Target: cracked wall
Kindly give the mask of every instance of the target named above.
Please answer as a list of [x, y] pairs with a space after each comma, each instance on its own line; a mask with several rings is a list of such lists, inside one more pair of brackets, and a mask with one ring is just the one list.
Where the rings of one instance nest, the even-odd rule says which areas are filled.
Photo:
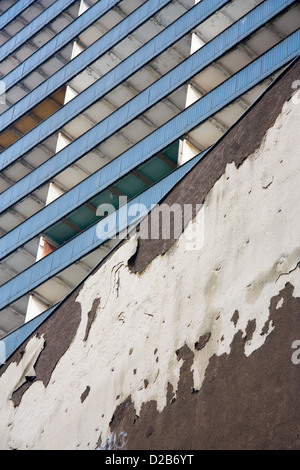
[[207, 156], [165, 199], [169, 202], [204, 204], [204, 245], [200, 251], [187, 250], [190, 230], [202, 230], [202, 214], [195, 215], [178, 240], [140, 240], [137, 234], [121, 245], [106, 261], [31, 337], [0, 370], [0, 448], [7, 449], [136, 449], [300, 448], [299, 403], [300, 365], [292, 362], [293, 342], [300, 339], [299, 206], [300, 197], [299, 132], [300, 105], [292, 100], [292, 83], [300, 74], [299, 60], [267, 92]]

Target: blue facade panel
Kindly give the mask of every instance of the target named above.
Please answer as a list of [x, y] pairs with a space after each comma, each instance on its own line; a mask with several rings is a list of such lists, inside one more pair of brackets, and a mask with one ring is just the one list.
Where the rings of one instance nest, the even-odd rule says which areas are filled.
[[[0, 212], [6, 209], [28, 194], [28, 188], [32, 191], [37, 187], [74, 162], [90, 151], [131, 120], [155, 104], [161, 99], [189, 80], [235, 45], [235, 36], [244, 20], [242, 19], [236, 23], [187, 59], [143, 92], [115, 112], [45, 163], [6, 191], [0, 195]], [[45, 135], [52, 133], [50, 129], [52, 121], [57, 124], [56, 128], [60, 128], [64, 122], [77, 114], [92, 101], [90, 97], [95, 86], [102, 91], [100, 97], [107, 92], [106, 84], [113, 88], [113, 84], [108, 73], [103, 79], [104, 86], [100, 87], [102, 81], [97, 82], [80, 95], [65, 106], [58, 112], [17, 142], [2, 153], [3, 160], [0, 167], [4, 168], [6, 164], [22, 152], [26, 151], [39, 143], [42, 130], [45, 129]], [[256, 21], [257, 11], [255, 10], [247, 15], [248, 28], [243, 35], [239, 35], [241, 41], [275, 14], [271, 9], [270, 17], [266, 16], [268, 4], [273, 2], [271, 0], [264, 3], [257, 8], [260, 14], [260, 24]], [[289, 0], [277, 0], [281, 4], [277, 8], [276, 13], [293, 2]], [[121, 63], [119, 67], [125, 67], [126, 60]], [[140, 49], [136, 54], [141, 59]], [[226, 48], [220, 45], [227, 42]], [[59, 121], [60, 112], [63, 120]], [[242, 78], [247, 82], [247, 77]], [[206, 102], [203, 106], [208, 106]]]
[[[297, 57], [300, 50], [300, 31], [299, 29], [243, 68], [164, 124], [157, 128], [137, 143], [47, 206], [0, 238], [0, 260], [10, 255], [88, 201], [106, 190], [113, 184], [190, 132]], [[195, 77], [291, 5], [295, 4], [295, 0], [266, 0], [260, 4], [159, 79], [71, 143], [9, 188], [0, 195], [0, 213], [4, 213], [104, 142], [183, 85], [187, 85]], [[8, 168], [99, 100], [156, 58], [227, 4], [229, 0], [202, 0], [129, 56], [58, 111], [1, 152], [0, 167], [2, 171]], [[124, 220], [125, 207], [120, 209], [80, 233], [50, 254], [0, 286], [0, 311], [15, 302], [106, 243], [110, 238], [104, 229], [108, 221], [117, 218], [117, 234], [130, 226], [134, 219]], [[0, 116], [1, 129], [5, 130], [46, 98], [119, 43], [172, 1], [169, 0], [149, 0], [105, 34], [73, 60], [11, 107]], [[8, 89], [17, 84], [121, 1], [119, 0], [100, 0], [60, 33], [3, 78]], [[209, 149], [183, 165], [130, 201], [127, 206], [128, 210], [138, 204], [145, 205], [145, 215], [200, 161]], [[63, 2], [59, 0], [0, 48], [0, 59], [8, 56], [71, 4], [74, 0]], [[6, 338], [8, 351], [12, 351], [40, 321], [47, 317], [54, 309], [49, 309], [40, 320]], [[0, 17], [0, 26], [4, 27], [33, 2], [20, 0]], [[99, 237], [96, 227], [102, 227], [103, 238]]]
[[29, 23], [2, 46], [0, 48], [0, 62], [6, 58], [38, 32], [65, 10], [73, 3], [77, 0], [58, 0], [42, 13]]
[[[178, 138], [185, 132], [194, 128], [207, 118], [207, 111], [210, 107], [212, 113], [216, 112], [250, 89], [266, 77], [270, 75], [282, 65], [296, 57], [294, 52], [287, 56], [288, 43], [298, 44], [298, 51], [300, 46], [300, 30], [287, 38], [204, 97], [146, 138], [142, 144], [138, 144], [132, 149], [126, 152], [128, 160], [130, 162], [136, 153], [145, 158], [146, 148], [153, 155], [161, 148], [171, 143]], [[93, 226], [84, 232], [20, 274], [0, 287], [0, 309], [29, 292], [48, 279], [83, 257], [106, 241], [97, 239], [95, 227]], [[171, 189], [176, 179], [176, 175], [181, 177], [183, 171], [187, 171], [197, 160], [197, 158], [175, 171], [141, 195], [129, 202], [129, 206], [140, 200], [144, 203], [149, 203], [148, 195], [151, 194], [150, 201], [154, 204], [160, 202], [152, 197], [156, 188], [162, 188], [160, 194], [164, 194]], [[137, 152], [137, 148], [143, 146], [143, 152]], [[295, 50], [295, 46], [290, 49]], [[147, 140], [148, 144], [144, 145]]]
[[121, 1], [119, 0], [102, 0], [94, 5], [58, 34], [37, 51], [8, 74], [4, 78], [6, 85], [6, 89], [8, 90], [53, 55], [60, 49], [71, 41], [78, 35], [90, 26], [90, 25], [107, 12], [115, 5]]
[[[123, 35], [116, 36], [114, 28], [84, 51], [34, 90], [14, 105], [13, 109], [8, 109], [2, 116], [3, 121], [2, 125], [4, 129], [10, 124], [12, 119], [15, 120], [22, 116], [25, 110], [29, 109], [36, 105], [65, 83], [70, 80], [111, 48], [117, 43], [116, 38], [120, 41], [129, 34], [132, 30], [123, 28]], [[152, 40], [145, 45], [141, 47], [138, 54], [133, 54], [121, 64], [108, 73], [109, 78], [102, 79], [100, 90], [103, 90], [100, 96], [97, 87], [93, 87], [94, 99], [98, 99], [131, 75], [152, 58], [181, 38], [200, 22], [203, 15], [202, 3], [197, 5], [160, 33]], [[229, 2], [222, 0], [217, 2], [214, 0], [212, 7], [217, 3], [217, 9]], [[143, 17], [144, 18], [151, 13], [148, 4]], [[161, 2], [161, 7], [168, 2]], [[134, 21], [131, 27], [134, 28]]]
[[[96, 228], [93, 226], [80, 234], [74, 239], [67, 243], [20, 274], [4, 285], [0, 287], [0, 309], [3, 309], [10, 302], [15, 301], [28, 293], [33, 289], [37, 287], [53, 276], [99, 247], [104, 243], [109, 240], [109, 237], [98, 239]], [[157, 184], [151, 187], [139, 196], [128, 203], [128, 211], [133, 204], [142, 204], [150, 211], [152, 205], [158, 204], [160, 201], [172, 188], [203, 156], [202, 154], [176, 170]], [[126, 224], [120, 226], [118, 224], [116, 234], [126, 228]], [[109, 217], [115, 217], [111, 214], [100, 223], [106, 224]]]

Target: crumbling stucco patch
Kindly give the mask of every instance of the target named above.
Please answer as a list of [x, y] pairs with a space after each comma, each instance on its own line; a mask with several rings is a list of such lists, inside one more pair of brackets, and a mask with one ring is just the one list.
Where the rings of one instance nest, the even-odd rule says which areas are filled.
[[24, 383], [33, 381], [36, 376], [35, 365], [41, 352], [44, 348], [44, 339], [36, 336], [29, 341], [26, 346], [22, 352], [22, 358], [15, 368], [11, 367], [10, 374], [14, 376], [16, 382], [8, 397], [10, 399], [12, 399], [13, 395]]
[[94, 301], [91, 309], [88, 313], [88, 322], [87, 320], [85, 335], [83, 341], [87, 341], [90, 329], [95, 317], [96, 313], [101, 301], [101, 299], [94, 299]]
[[[300, 299], [293, 296], [293, 286], [287, 283], [283, 290], [269, 302], [270, 320], [277, 326], [262, 347], [258, 349], [249, 357], [244, 356], [245, 342], [250, 339], [255, 326], [254, 320], [248, 323], [246, 337], [240, 330], [236, 331], [229, 354], [211, 356], [200, 391], [195, 391], [191, 369], [193, 362], [193, 353], [186, 345], [178, 351], [178, 357], [184, 360], [181, 367], [176, 399], [168, 395], [167, 405], [160, 414], [154, 401], [143, 404], [138, 419], [135, 418], [135, 409], [130, 397], [116, 409], [111, 424], [111, 435], [116, 436], [121, 430], [127, 437], [126, 449], [175, 450], [207, 449], [211, 450], [234, 449], [248, 450], [300, 449], [300, 409], [299, 405], [300, 377], [300, 368], [291, 361], [293, 338], [300, 337]], [[280, 297], [284, 300], [280, 308], [276, 306]], [[110, 437], [111, 450], [116, 449]]]

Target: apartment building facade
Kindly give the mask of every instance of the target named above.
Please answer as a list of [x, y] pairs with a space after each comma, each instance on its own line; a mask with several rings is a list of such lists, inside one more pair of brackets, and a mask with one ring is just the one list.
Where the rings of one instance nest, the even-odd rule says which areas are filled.
[[[9, 341], [17, 334], [22, 338], [53, 311], [92, 270], [115, 249], [129, 227], [137, 223], [136, 204], [141, 204], [149, 211], [191, 170], [300, 53], [300, 11], [298, 2], [289, 0], [171, 0], [67, 0], [13, 1], [3, 0], [1, 4], [0, 63], [1, 96], [0, 109], [0, 192], [0, 334]], [[116, 219], [116, 238], [106, 232], [109, 217]], [[121, 219], [122, 207], [124, 203], [131, 218]]]

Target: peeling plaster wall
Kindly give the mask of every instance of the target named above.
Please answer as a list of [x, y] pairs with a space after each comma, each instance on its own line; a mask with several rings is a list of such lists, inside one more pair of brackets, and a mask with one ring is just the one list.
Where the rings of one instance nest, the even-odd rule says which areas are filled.
[[[136, 234], [123, 244], [65, 303], [0, 370], [0, 449], [122, 449], [273, 448], [300, 448], [299, 402], [300, 366], [292, 362], [292, 342], [300, 339], [300, 271], [299, 219], [300, 193], [299, 133], [300, 105], [290, 98], [291, 83], [299, 71], [299, 63], [260, 102], [260, 108], [267, 99], [280, 109], [250, 154], [237, 165], [233, 157], [202, 200], [204, 207], [188, 225], [179, 239], [166, 249], [161, 241], [161, 251], [142, 267], [143, 248], [149, 241], [141, 241]], [[202, 231], [204, 214], [204, 243], [201, 250], [188, 250], [190, 231]], [[257, 114], [255, 105], [246, 118], [255, 121]], [[194, 178], [201, 174], [202, 162], [193, 171]], [[242, 140], [235, 153], [243, 153]], [[217, 166], [223, 163], [217, 159], [212, 163]], [[254, 133], [248, 123], [247, 134]], [[180, 186], [188, 191], [185, 180]]]

